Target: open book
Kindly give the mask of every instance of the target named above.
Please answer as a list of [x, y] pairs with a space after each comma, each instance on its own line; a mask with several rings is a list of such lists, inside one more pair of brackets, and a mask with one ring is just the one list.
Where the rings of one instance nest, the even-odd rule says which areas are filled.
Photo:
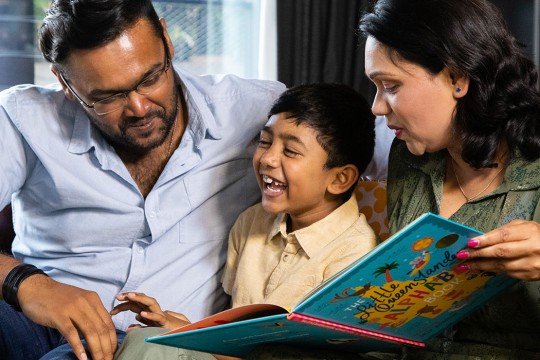
[[290, 311], [275, 305], [255, 304], [231, 309], [214, 315], [200, 321], [145, 340], [155, 343], [218, 354], [243, 357], [258, 344], [278, 342], [314, 347], [334, 348], [341, 351], [363, 352], [389, 349], [401, 346], [424, 346], [424, 342], [459, 321], [480, 306], [517, 281], [507, 276], [484, 272], [458, 272], [454, 267], [460, 262], [454, 254], [466, 247], [468, 240], [481, 232], [433, 214], [426, 213], [349, 266], [322, 283], [308, 294]]

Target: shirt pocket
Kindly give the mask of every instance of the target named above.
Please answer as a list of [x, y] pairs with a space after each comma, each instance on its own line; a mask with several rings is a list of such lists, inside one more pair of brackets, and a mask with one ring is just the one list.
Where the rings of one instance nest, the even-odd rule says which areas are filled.
[[257, 200], [259, 193], [254, 177], [250, 178], [251, 164], [247, 159], [238, 159], [207, 168], [191, 176], [185, 180], [186, 190], [191, 205], [192, 211], [179, 222], [179, 242], [226, 241], [230, 230], [234, 222], [242, 211]]

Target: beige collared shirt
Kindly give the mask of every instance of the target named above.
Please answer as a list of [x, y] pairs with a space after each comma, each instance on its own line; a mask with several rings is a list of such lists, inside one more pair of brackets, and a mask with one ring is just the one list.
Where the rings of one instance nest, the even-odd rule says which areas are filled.
[[307, 227], [288, 234], [286, 232], [287, 214], [273, 215], [265, 212], [260, 204], [254, 205], [242, 213], [231, 230], [229, 238], [228, 257], [222, 281], [225, 292], [232, 296], [232, 307], [256, 303], [270, 303], [279, 305], [289, 309], [295, 305], [308, 291], [376, 246], [376, 236], [366, 221], [364, 215], [359, 213], [356, 199], [354, 194], [349, 200], [323, 219]]

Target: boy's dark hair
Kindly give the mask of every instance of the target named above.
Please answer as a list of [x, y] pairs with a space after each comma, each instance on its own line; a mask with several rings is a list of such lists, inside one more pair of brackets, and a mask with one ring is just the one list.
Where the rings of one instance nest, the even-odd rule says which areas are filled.
[[421, 66], [434, 75], [448, 68], [454, 77], [467, 77], [470, 82], [467, 94], [458, 101], [453, 125], [462, 143], [462, 158], [475, 168], [487, 167], [495, 161], [501, 141], [507, 145], [509, 159], [518, 154], [529, 160], [540, 159], [540, 97], [536, 85], [538, 74], [534, 64], [524, 53], [522, 47], [509, 31], [501, 13], [491, 2], [484, 0], [380, 0], [361, 18], [359, 28], [364, 37], [371, 36], [389, 48], [390, 55], [395, 59], [403, 59]]
[[[287, 119], [291, 120], [297, 125], [303, 124], [317, 131], [317, 141], [328, 154], [328, 158], [325, 165], [326, 169], [352, 164], [356, 166], [361, 174], [365, 170], [373, 155], [375, 140], [374, 122], [375, 118], [366, 99], [351, 87], [343, 84], [316, 83], [296, 86], [285, 91], [275, 102], [269, 112], [269, 117], [281, 113], [285, 113]], [[345, 200], [349, 198], [354, 190], [354, 185], [344, 195]]]
[[164, 41], [163, 30], [157, 14], [150, 0], [53, 0], [42, 23], [39, 34], [39, 45], [44, 58], [49, 62], [56, 65], [62, 65], [68, 58], [72, 49], [90, 49], [101, 46], [115, 39], [122, 33], [141, 19], [145, 19], [149, 21], [156, 35]]

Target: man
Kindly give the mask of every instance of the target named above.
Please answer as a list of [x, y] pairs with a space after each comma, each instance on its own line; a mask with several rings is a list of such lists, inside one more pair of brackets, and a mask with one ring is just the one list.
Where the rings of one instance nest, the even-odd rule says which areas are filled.
[[284, 89], [284, 85], [273, 82], [241, 80], [235, 77], [196, 77], [173, 69], [174, 50], [163, 20], [159, 20], [149, 0], [53, 0], [40, 32], [40, 46], [62, 88], [21, 86], [6, 90], [0, 97], [0, 208], [12, 201], [16, 237], [12, 250], [15, 258], [0, 255], [0, 277], [3, 281], [0, 309], [0, 354], [8, 359], [69, 358], [111, 359], [124, 330], [134, 319], [128, 314], [111, 318], [108, 312], [116, 303], [116, 293], [131, 291], [153, 293], [166, 309], [182, 311], [195, 320], [225, 308], [228, 302], [219, 282], [224, 261], [227, 233], [239, 213], [258, 199], [258, 189], [252, 174], [248, 144], [264, 125], [270, 104]]

